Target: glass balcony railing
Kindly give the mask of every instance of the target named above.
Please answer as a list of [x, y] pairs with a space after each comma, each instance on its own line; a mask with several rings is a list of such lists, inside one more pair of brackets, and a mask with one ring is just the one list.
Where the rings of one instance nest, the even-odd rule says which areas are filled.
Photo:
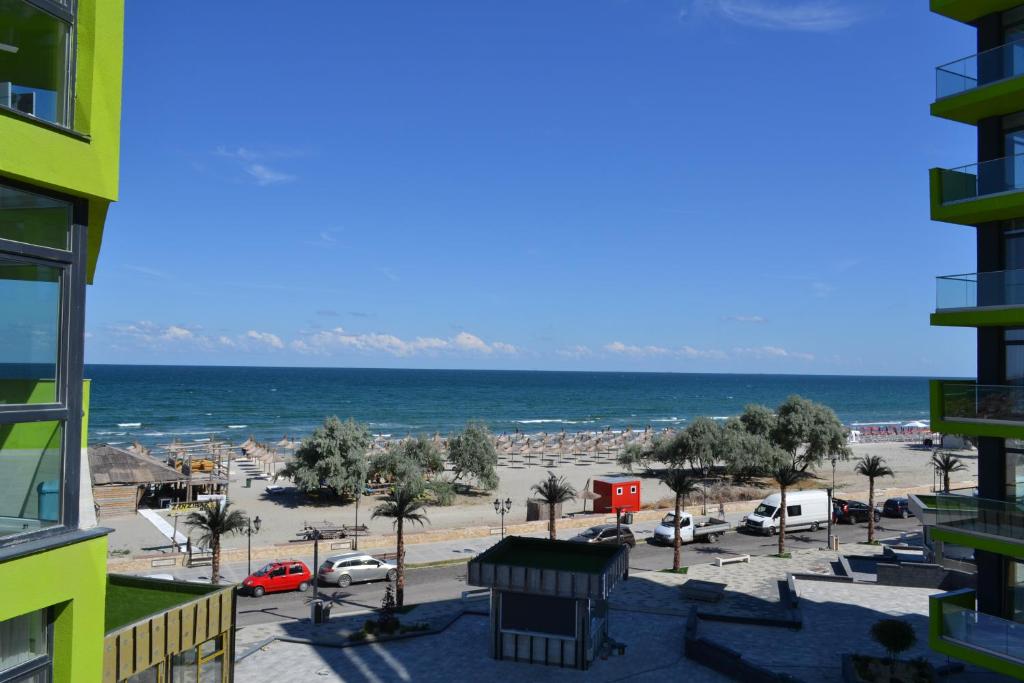
[[941, 382], [942, 418], [947, 421], [995, 421], [1024, 423], [1024, 386], [1002, 385], [981, 385], [958, 382]]
[[956, 168], [941, 170], [941, 203], [947, 203], [976, 198], [988, 195], [1024, 189], [1024, 154], [1020, 154], [967, 165]]
[[935, 526], [964, 532], [984, 534], [1017, 540], [1024, 540], [1024, 501], [1003, 501], [960, 495], [936, 494], [932, 511], [935, 516]]
[[986, 614], [945, 601], [941, 605], [941, 638], [954, 641], [975, 649], [987, 651], [999, 656], [1024, 663], [1024, 624], [1011, 621]]
[[936, 68], [936, 99], [952, 96], [995, 82], [1024, 74], [1024, 40], [1012, 42], [941, 66]]
[[1009, 270], [941, 276], [936, 279], [936, 311], [993, 306], [1013, 306], [1024, 305], [1024, 270]]

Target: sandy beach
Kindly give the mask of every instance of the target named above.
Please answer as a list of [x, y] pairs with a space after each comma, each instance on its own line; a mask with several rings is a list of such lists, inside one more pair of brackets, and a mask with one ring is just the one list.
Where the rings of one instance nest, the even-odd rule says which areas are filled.
[[[295, 538], [306, 522], [355, 523], [356, 505], [314, 504], [284, 481], [285, 491], [268, 496], [266, 487], [274, 482], [269, 479], [254, 479], [250, 488], [244, 488], [245, 479], [257, 472], [254, 465], [243, 460], [232, 463], [229, 497], [238, 508], [262, 520], [261, 532], [252, 539], [254, 546], [285, 543]], [[429, 522], [423, 529], [451, 529], [473, 526], [496, 526], [501, 522], [491, 503], [496, 497], [513, 499], [512, 511], [505, 517], [508, 523], [525, 521], [530, 487], [545, 477], [548, 469], [535, 461], [531, 466], [499, 467], [500, 484], [495, 491], [471, 496], [460, 496], [456, 504], [448, 507], [428, 507], [427, 512]], [[912, 488], [931, 485], [934, 480], [930, 461], [931, 450], [916, 443], [885, 442], [853, 445], [853, 459], [838, 462], [835, 474], [837, 496], [845, 491], [859, 494], [867, 490], [867, 480], [854, 472], [855, 459], [865, 455], [878, 455], [886, 459], [896, 476], [877, 482], [877, 495], [880, 499]], [[114, 530], [110, 537], [110, 551], [155, 552], [169, 543], [148, 520], [139, 515], [131, 517], [99, 521]], [[594, 477], [626, 474], [614, 464], [579, 464], [565, 463], [550, 469], [566, 478], [579, 491]], [[641, 477], [642, 502], [646, 506], [670, 505], [671, 492], [655, 478]], [[373, 508], [379, 501], [372, 497], [364, 497], [359, 504], [359, 523], [367, 525], [373, 534], [391, 532], [391, 520], [370, 518]], [[975, 451], [956, 452], [968, 468], [951, 476], [953, 487], [968, 486], [976, 482], [977, 458]], [[831, 484], [833, 470], [827, 462], [803, 487], [824, 488]], [[752, 487], [733, 492], [747, 498], [760, 498], [772, 491], [767, 486], [762, 489]], [[224, 538], [224, 547], [245, 547], [246, 536]], [[565, 511], [582, 510], [582, 500], [566, 506]], [[180, 518], [178, 530], [187, 533]]]

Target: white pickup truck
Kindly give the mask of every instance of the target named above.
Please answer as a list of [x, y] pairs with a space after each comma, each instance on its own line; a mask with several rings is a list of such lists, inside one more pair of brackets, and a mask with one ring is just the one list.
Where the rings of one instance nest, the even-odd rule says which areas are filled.
[[[730, 524], [724, 520], [711, 518], [706, 522], [695, 524], [692, 515], [687, 512], [682, 512], [680, 516], [680, 537], [681, 543], [690, 543], [696, 541], [703, 541], [714, 542], [723, 534], [731, 528]], [[674, 543], [674, 533], [675, 513], [669, 512], [654, 531], [653, 543], [670, 545]]]

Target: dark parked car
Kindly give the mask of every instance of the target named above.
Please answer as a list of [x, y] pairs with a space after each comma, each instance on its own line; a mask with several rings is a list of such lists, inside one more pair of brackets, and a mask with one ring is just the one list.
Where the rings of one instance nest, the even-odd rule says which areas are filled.
[[883, 515], [887, 517], [896, 517], [905, 519], [913, 515], [909, 508], [909, 502], [907, 498], [888, 498], [883, 505]]
[[[846, 523], [850, 524], [863, 523], [867, 523], [871, 510], [867, 504], [859, 501], [848, 500], [835, 498], [833, 502], [834, 523]], [[881, 515], [878, 509], [873, 510], [874, 521], [880, 521]]]
[[636, 543], [634, 536], [630, 528], [624, 525], [620, 526], [617, 534], [616, 524], [604, 524], [592, 527], [584, 531], [578, 535], [569, 539], [570, 541], [584, 543], [617, 544], [621, 536], [621, 543], [627, 545], [631, 548], [635, 547]]

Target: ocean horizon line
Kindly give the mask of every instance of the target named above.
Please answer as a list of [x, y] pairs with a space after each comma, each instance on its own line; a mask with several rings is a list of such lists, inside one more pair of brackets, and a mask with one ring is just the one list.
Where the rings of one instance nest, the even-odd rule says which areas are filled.
[[973, 377], [950, 375], [939, 377], [928, 375], [828, 373], [758, 372], [751, 372], [647, 370], [598, 370], [470, 368], [405, 367], [347, 366], [267, 365], [184, 364], [180, 363], [99, 363], [86, 362], [85, 367], [162, 368], [256, 369], [277, 370], [353, 370], [381, 372], [478, 372], [514, 374], [518, 373], [579, 374], [621, 374], [688, 376], [737, 376], [792, 377], [891, 379], [934, 379], [969, 380]]

